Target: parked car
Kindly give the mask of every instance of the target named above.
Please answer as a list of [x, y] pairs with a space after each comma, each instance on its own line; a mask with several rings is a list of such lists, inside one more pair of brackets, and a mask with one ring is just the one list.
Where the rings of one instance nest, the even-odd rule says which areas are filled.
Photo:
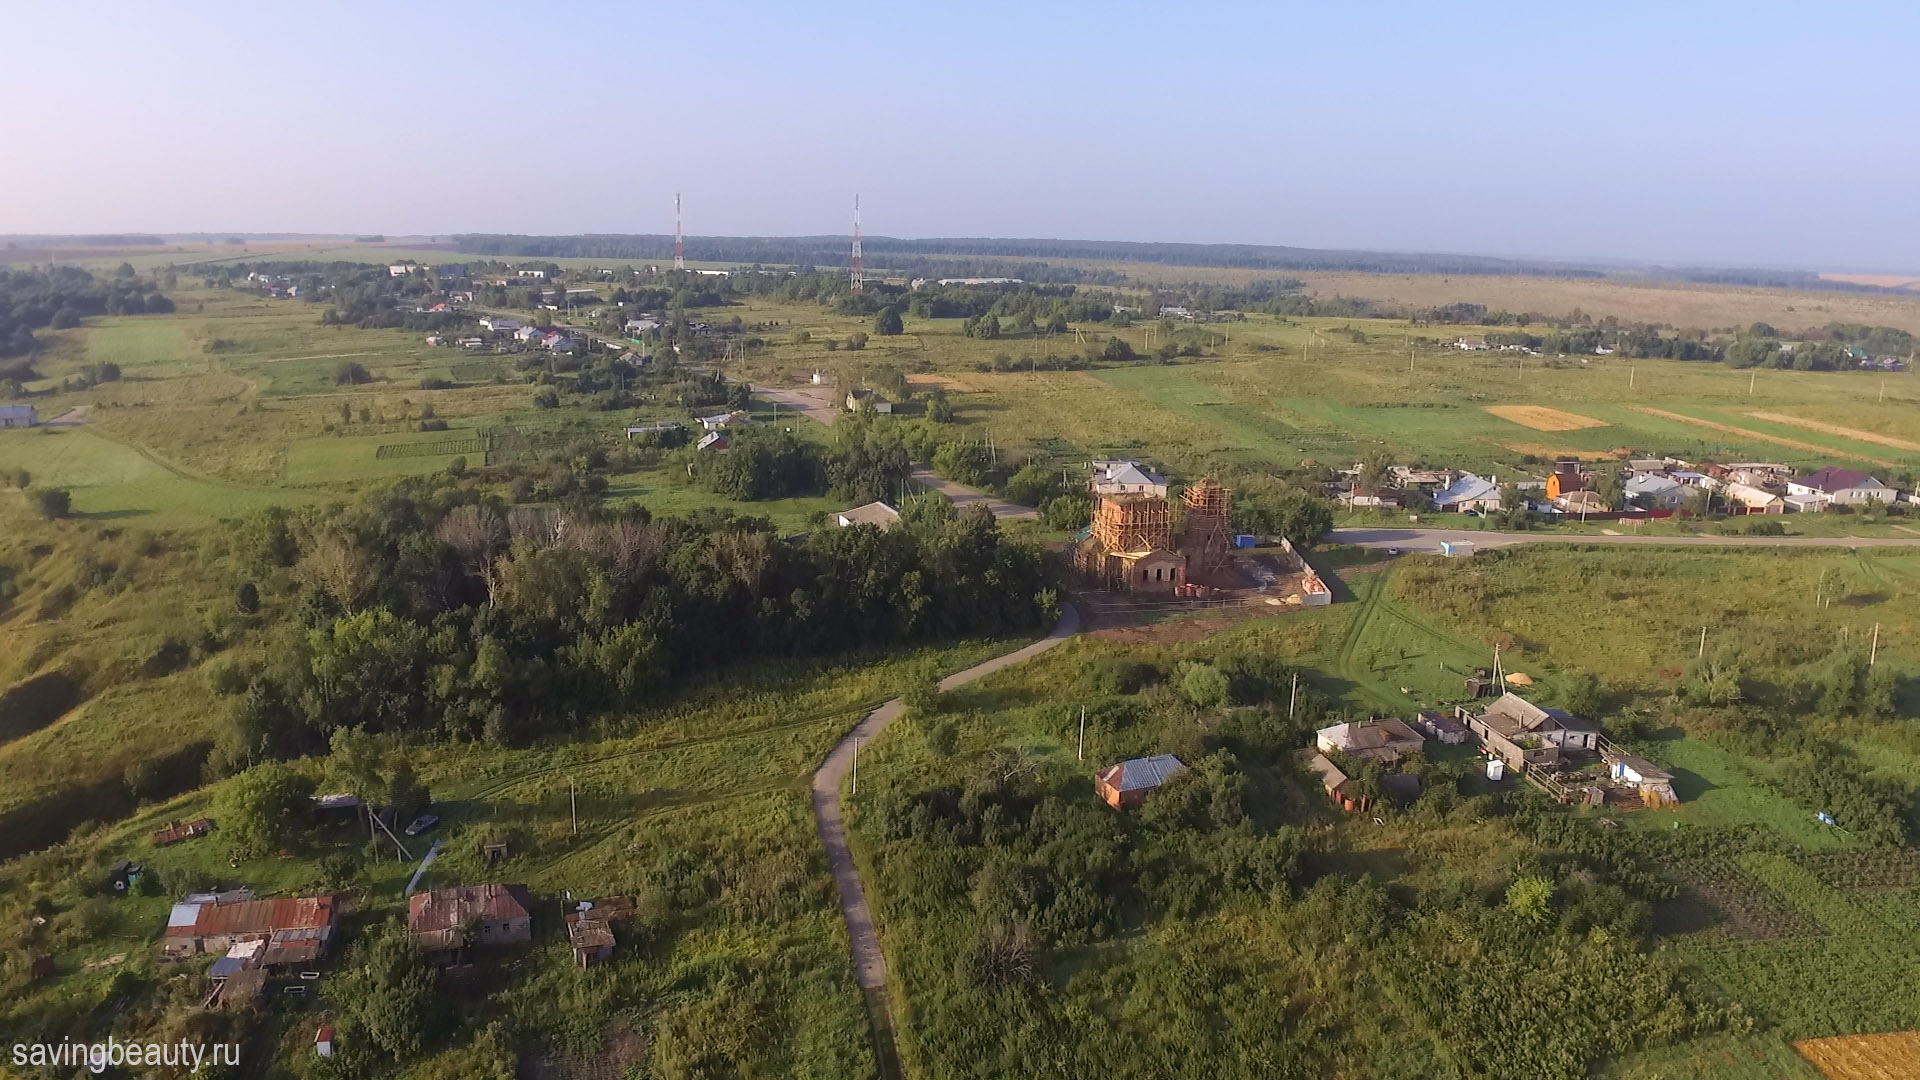
[[1390, 556], [1399, 556], [1402, 550], [1398, 547], [1389, 547], [1386, 552]]
[[430, 830], [436, 826], [440, 819], [436, 814], [427, 813], [418, 817], [404, 830], [406, 835], [415, 836]]

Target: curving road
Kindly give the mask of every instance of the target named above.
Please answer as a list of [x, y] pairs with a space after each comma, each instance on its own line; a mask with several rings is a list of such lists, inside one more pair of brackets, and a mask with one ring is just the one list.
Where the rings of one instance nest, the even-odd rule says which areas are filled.
[[[847, 839], [840, 789], [855, 764], [856, 744], [867, 744], [905, 711], [903, 701], [896, 698], [873, 710], [831, 750], [813, 777], [812, 804], [848, 928], [857, 983], [863, 991], [882, 992], [887, 980], [885, 958]], [[951, 690], [1056, 647], [1080, 631], [1080, 619], [1074, 608], [1067, 606], [1053, 629], [1039, 640], [946, 677], [939, 684], [940, 690]], [[869, 1001], [878, 998], [884, 1008], [885, 993], [868, 993]], [[876, 1047], [876, 1054], [890, 1055], [893, 1047]]]
[[1441, 542], [1468, 542], [1481, 549], [1524, 543], [1550, 542], [1579, 544], [1784, 547], [1841, 547], [1852, 548], [1920, 545], [1920, 538], [1870, 537], [1787, 537], [1688, 535], [1682, 536], [1581, 534], [1398, 528], [1344, 528], [1331, 531], [1325, 542], [1373, 548], [1398, 547], [1411, 552], [1438, 553]]

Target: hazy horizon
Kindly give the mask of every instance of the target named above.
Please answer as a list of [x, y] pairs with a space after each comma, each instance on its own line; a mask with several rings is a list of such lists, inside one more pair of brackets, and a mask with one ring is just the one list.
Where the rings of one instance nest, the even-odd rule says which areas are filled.
[[1920, 210], [1908, 178], [1920, 165], [1905, 51], [1920, 35], [1920, 10], [1886, 3], [1816, 11], [1764, 4], [1479, 5], [1465, 12], [1386, 3], [1363, 10], [1218, 5], [1175, 12], [1143, 5], [813, 10], [745, 3], [719, 18], [676, 6], [583, 4], [553, 15], [486, 0], [470, 4], [340, 5], [319, 15], [216, 2], [176, 11], [120, 4], [15, 12], [0, 90], [37, 105], [0, 119], [0, 138], [33, 153], [0, 177], [0, 233], [670, 234], [674, 191], [684, 192], [688, 235], [788, 236], [845, 234], [859, 190], [867, 233], [896, 237], [1039, 237], [1485, 255], [1511, 258], [1894, 272], [1920, 270]]

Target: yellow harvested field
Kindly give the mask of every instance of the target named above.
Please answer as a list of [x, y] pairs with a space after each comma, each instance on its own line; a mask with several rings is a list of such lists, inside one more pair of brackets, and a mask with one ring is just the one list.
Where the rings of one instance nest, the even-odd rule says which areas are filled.
[[[1655, 417], [1685, 423], [1747, 438], [1763, 441], [1790, 448], [1828, 455], [1836, 455], [1840, 453], [1832, 447], [1802, 441], [1649, 407], [1638, 407], [1638, 411]], [[1888, 468], [1899, 468], [1897, 463], [1881, 459], [1863, 458], [1873, 463]]]
[[1499, 417], [1535, 430], [1552, 432], [1577, 430], [1609, 426], [1608, 422], [1548, 407], [1532, 405], [1500, 405], [1487, 407], [1487, 411]]
[[1920, 1030], [1890, 1033], [1844, 1036], [1803, 1040], [1794, 1044], [1796, 1050], [1830, 1080], [1920, 1080]]
[[1920, 279], [1909, 275], [1850, 274], [1821, 273], [1822, 280], [1895, 289], [1920, 289]]
[[1906, 451], [1920, 452], [1920, 443], [1909, 441], [1843, 426], [1766, 411], [1754, 411], [1746, 414], [1758, 419], [1800, 427], [1823, 433], [1875, 444]]

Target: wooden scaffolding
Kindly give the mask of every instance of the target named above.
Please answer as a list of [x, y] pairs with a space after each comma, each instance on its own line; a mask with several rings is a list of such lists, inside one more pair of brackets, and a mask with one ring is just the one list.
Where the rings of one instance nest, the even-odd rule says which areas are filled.
[[1230, 528], [1231, 497], [1230, 491], [1208, 476], [1191, 486], [1183, 493], [1184, 518], [1180, 548], [1187, 556], [1187, 571], [1189, 580], [1224, 572], [1229, 565], [1232, 540]]
[[1157, 497], [1114, 495], [1100, 497], [1096, 502], [1091, 534], [1107, 553], [1126, 553], [1173, 549], [1172, 517], [1168, 501]]

